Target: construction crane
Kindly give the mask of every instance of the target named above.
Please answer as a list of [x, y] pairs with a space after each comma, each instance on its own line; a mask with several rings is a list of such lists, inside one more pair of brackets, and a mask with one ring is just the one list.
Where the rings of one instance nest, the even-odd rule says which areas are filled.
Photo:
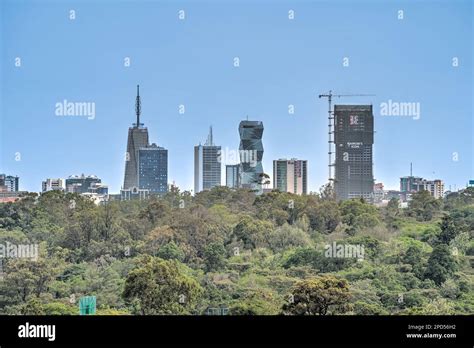
[[329, 176], [328, 178], [329, 182], [336, 180], [332, 176], [332, 168], [334, 165], [332, 158], [332, 156], [334, 153], [332, 145], [335, 141], [334, 136], [334, 127], [333, 123], [334, 119], [334, 115], [332, 109], [332, 98], [335, 97], [339, 98], [340, 97], [359, 97], [376, 96], [373, 94], [333, 94], [332, 90], [329, 90], [329, 93], [325, 94], [320, 94], [318, 98], [328, 98], [328, 162], [328, 166]]

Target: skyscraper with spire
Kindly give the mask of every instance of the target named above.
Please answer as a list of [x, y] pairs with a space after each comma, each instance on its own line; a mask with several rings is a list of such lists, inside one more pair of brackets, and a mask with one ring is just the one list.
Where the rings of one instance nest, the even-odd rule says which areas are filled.
[[214, 145], [212, 127], [211, 125], [206, 143], [203, 145], [200, 144], [194, 147], [194, 192], [197, 193], [204, 190], [208, 190], [216, 186], [221, 185], [221, 162], [220, 160], [221, 146]]
[[126, 190], [137, 188], [139, 187], [139, 180], [138, 171], [139, 165], [138, 160], [139, 158], [138, 153], [140, 148], [144, 148], [149, 146], [149, 141], [148, 130], [143, 123], [140, 123], [141, 107], [141, 102], [139, 92], [139, 85], [137, 85], [137, 94], [135, 107], [136, 117], [136, 122], [129, 128], [128, 135], [125, 171], [123, 189]]

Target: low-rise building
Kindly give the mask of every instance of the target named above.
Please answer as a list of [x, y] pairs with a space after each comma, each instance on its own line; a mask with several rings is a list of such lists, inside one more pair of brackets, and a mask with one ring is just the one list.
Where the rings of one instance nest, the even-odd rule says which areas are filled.
[[423, 190], [427, 191], [434, 197], [438, 199], [443, 197], [444, 193], [444, 183], [441, 179], [430, 180], [424, 179], [420, 177], [408, 176], [400, 178], [400, 191], [402, 195], [403, 201], [408, 201], [413, 193], [419, 192]]
[[8, 175], [4, 174], [0, 174], [0, 186], [5, 186], [7, 191], [10, 192], [18, 192], [19, 190], [19, 177], [17, 176]]
[[66, 192], [73, 193], [85, 193], [90, 192], [89, 190], [92, 185], [96, 183], [101, 183], [101, 179], [94, 175], [90, 175], [86, 176], [83, 174], [79, 176], [77, 175], [73, 175], [69, 176], [66, 180]]
[[65, 189], [65, 184], [64, 179], [58, 178], [59, 179], [54, 179], [48, 178], [42, 182], [42, 192], [45, 192], [53, 190], [57, 190], [64, 191]]

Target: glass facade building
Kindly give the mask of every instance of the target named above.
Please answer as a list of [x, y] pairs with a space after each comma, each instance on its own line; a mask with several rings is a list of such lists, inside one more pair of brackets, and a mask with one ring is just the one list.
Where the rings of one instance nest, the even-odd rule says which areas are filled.
[[194, 192], [197, 193], [205, 190], [209, 190], [216, 186], [221, 186], [221, 162], [220, 158], [221, 152], [221, 146], [217, 146], [213, 144], [212, 126], [207, 140], [204, 145], [198, 145], [194, 147]]
[[262, 121], [246, 121], [241, 121], [239, 125], [240, 143], [239, 149], [240, 161], [240, 183], [241, 187], [256, 190], [260, 193], [262, 192], [262, 188], [259, 184], [261, 180], [261, 176], [264, 172], [263, 171], [262, 160], [264, 151], [262, 141], [262, 139], [264, 128]]
[[230, 188], [239, 188], [240, 186], [240, 167], [239, 163], [234, 165], [226, 165], [226, 186]]
[[125, 172], [123, 189], [130, 189], [138, 186], [138, 153], [139, 149], [148, 146], [148, 131], [146, 127], [130, 127], [128, 132], [128, 136], [126, 158]]
[[168, 150], [155, 144], [140, 148], [138, 152], [138, 189], [147, 190], [152, 194], [162, 194], [168, 192]]
[[285, 159], [273, 160], [273, 188], [282, 192], [286, 192], [298, 194], [307, 194], [307, 161], [294, 159], [289, 160]]
[[19, 190], [19, 178], [18, 176], [14, 176], [2, 174], [0, 174], [0, 186], [4, 186], [7, 192], [18, 192]]

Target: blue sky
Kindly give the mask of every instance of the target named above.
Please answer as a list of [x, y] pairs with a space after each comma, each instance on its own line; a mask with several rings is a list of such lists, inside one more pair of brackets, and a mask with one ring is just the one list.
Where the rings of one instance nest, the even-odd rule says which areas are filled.
[[[1, 21], [0, 120], [1, 134], [0, 171], [19, 176], [21, 189], [39, 191], [44, 178], [66, 177], [72, 174], [96, 174], [109, 184], [110, 192], [118, 192], [123, 181], [127, 131], [134, 118], [135, 87], [139, 83], [142, 100], [142, 120], [149, 129], [150, 140], [169, 150], [169, 180], [184, 189], [193, 188], [193, 146], [205, 141], [209, 125], [213, 124], [215, 144], [237, 150], [239, 144], [238, 125], [241, 119], [261, 120], [264, 124], [264, 170], [272, 174], [272, 160], [283, 157], [307, 159], [309, 166], [309, 189], [315, 191], [327, 181], [327, 101], [316, 96], [331, 89], [339, 93], [371, 93], [376, 97], [339, 99], [341, 104], [373, 103], [375, 120], [374, 171], [376, 180], [389, 188], [398, 188], [399, 176], [409, 175], [409, 166], [412, 161], [415, 175], [445, 180], [446, 189], [464, 186], [473, 175], [473, 7], [471, 1], [202, 1], [50, 1], [0, 0]], [[55, 104], [64, 100], [75, 102], [95, 102], [96, 118], [55, 116]], [[421, 119], [380, 115], [380, 103], [389, 101], [421, 103]], [[124, 67], [125, 57], [130, 57], [131, 67]], [[287, 112], [290, 104], [296, 108], [293, 116]], [[288, 10], [295, 10], [294, 20], [288, 18]], [[185, 20], [178, 19], [180, 9], [185, 11]], [[234, 57], [240, 58], [240, 67], [234, 67]], [[14, 66], [16, 57], [21, 58], [21, 67]], [[343, 67], [343, 57], [349, 58], [349, 66]], [[185, 105], [185, 114], [179, 114], [179, 105]], [[70, 10], [75, 10], [76, 19], [70, 20]], [[453, 57], [458, 58], [459, 66], [453, 67]], [[398, 10], [403, 10], [403, 20], [398, 19]]]

